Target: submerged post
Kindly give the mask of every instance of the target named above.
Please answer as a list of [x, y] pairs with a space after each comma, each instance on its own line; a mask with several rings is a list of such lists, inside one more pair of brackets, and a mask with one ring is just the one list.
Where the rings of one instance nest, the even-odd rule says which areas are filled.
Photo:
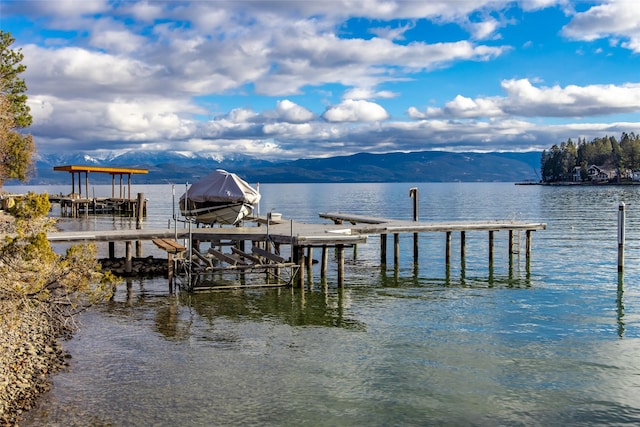
[[618, 272], [622, 273], [624, 269], [624, 255], [625, 233], [625, 203], [621, 201], [619, 205], [618, 216]]

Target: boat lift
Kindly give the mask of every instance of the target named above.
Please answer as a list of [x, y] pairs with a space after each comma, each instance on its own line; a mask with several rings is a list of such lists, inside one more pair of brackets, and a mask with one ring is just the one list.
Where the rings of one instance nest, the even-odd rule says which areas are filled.
[[[228, 239], [224, 241], [220, 240], [211, 241], [211, 247], [205, 252], [200, 249], [200, 242], [195, 241], [193, 237], [193, 224], [197, 224], [196, 218], [187, 216], [180, 220], [175, 211], [175, 186], [172, 190], [174, 207], [173, 216], [175, 235], [177, 241], [177, 222], [185, 222], [188, 229], [188, 236], [182, 250], [174, 253], [172, 271], [169, 279], [174, 279], [181, 289], [193, 291], [238, 288], [259, 287], [291, 286], [301, 266], [279, 255], [278, 245], [274, 245], [270, 237], [269, 226], [272, 219], [270, 212], [266, 218], [266, 232], [262, 241], [252, 241], [251, 252], [244, 250], [245, 241], [240, 234], [238, 240]], [[265, 274], [265, 280], [255, 280], [254, 276], [260, 273]], [[231, 252], [225, 252], [223, 247], [229, 247]], [[252, 275], [251, 280], [247, 280], [247, 275]]]

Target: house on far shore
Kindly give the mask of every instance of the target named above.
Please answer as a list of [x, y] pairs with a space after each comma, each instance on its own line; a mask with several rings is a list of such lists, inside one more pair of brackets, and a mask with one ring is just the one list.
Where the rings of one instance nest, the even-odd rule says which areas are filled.
[[573, 171], [571, 177], [572, 182], [582, 182], [582, 172], [581, 174], [582, 168], [579, 166], [575, 166], [573, 169]]
[[590, 165], [587, 169], [587, 173], [589, 181], [594, 182], [607, 182], [611, 180], [616, 178], [616, 170], [607, 170], [603, 168], [596, 165]]
[[[606, 169], [602, 167], [595, 165], [589, 165], [587, 169], [587, 179], [583, 181], [598, 183], [608, 182], [617, 178], [617, 171], [610, 169]], [[579, 166], [575, 166], [572, 172], [571, 179], [572, 182], [583, 182], [582, 173], [582, 168]], [[640, 171], [638, 171], [637, 180], [640, 180]]]

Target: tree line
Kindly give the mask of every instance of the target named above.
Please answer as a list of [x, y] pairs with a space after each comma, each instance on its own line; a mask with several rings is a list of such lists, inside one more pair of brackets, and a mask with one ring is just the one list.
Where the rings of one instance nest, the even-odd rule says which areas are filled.
[[619, 140], [612, 136], [598, 137], [590, 141], [578, 138], [577, 144], [570, 138], [559, 145], [555, 144], [548, 150], [543, 151], [541, 159], [541, 178], [544, 183], [557, 182], [573, 180], [574, 172], [578, 166], [581, 181], [586, 181], [590, 179], [588, 172], [589, 166], [594, 165], [605, 170], [616, 170], [616, 179], [621, 180], [630, 171], [640, 170], [640, 134], [623, 132]]

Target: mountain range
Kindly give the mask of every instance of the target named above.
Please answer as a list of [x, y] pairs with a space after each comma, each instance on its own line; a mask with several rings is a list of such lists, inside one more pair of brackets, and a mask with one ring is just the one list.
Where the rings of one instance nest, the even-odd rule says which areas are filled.
[[[362, 153], [348, 156], [275, 162], [267, 161], [243, 155], [225, 159], [182, 152], [132, 151], [121, 154], [109, 154], [99, 159], [85, 154], [37, 156], [34, 173], [26, 184], [64, 184], [69, 182], [68, 173], [53, 170], [54, 166], [73, 165], [122, 167], [149, 169], [148, 175], [135, 175], [134, 181], [141, 184], [194, 182], [215, 169], [224, 169], [237, 174], [248, 182], [291, 183], [332, 182], [503, 182], [538, 181], [541, 152], [522, 152], [462, 153], [435, 151], [377, 154]], [[93, 173], [90, 178], [93, 183], [111, 183], [109, 175]]]

